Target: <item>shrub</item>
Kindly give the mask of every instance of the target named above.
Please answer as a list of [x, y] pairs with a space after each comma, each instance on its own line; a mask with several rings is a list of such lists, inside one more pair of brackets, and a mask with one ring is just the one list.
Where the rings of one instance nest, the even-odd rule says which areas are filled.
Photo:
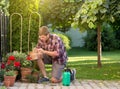
[[62, 40], [67, 50], [69, 50], [71, 48], [70, 45], [70, 39], [64, 34], [58, 33], [54, 33], [56, 34], [60, 37], [61, 37]]
[[116, 30], [115, 28], [115, 37], [117, 41], [117, 44], [116, 46], [119, 50], [120, 48], [120, 34], [119, 36], [120, 32], [120, 26], [119, 29]]
[[88, 32], [86, 33], [88, 33], [86, 37], [84, 38], [85, 40], [85, 46], [88, 50], [92, 50], [93, 51], [97, 50], [97, 34], [95, 30], [88, 30]]
[[[16, 3], [16, 0], [11, 0], [9, 1], [10, 3], [9, 11], [10, 15], [14, 13], [18, 13], [22, 15], [23, 20], [22, 25], [22, 50], [25, 52], [27, 52], [28, 48], [27, 46], [28, 44], [28, 36], [29, 22], [28, 24], [29, 20], [31, 14], [31, 19], [30, 30], [31, 31], [30, 34], [31, 35], [30, 38], [30, 51], [32, 47], [32, 44], [31, 43], [35, 42], [36, 44], [37, 40], [38, 34], [37, 36], [39, 25], [39, 18], [37, 14], [32, 14], [34, 12], [38, 12], [39, 7], [38, 6], [39, 0], [18, 0]], [[16, 15], [14, 15], [12, 19], [12, 51], [15, 50], [19, 51], [20, 47], [20, 37], [21, 25], [21, 21], [20, 16]], [[10, 36], [9, 37], [10, 33], [10, 32], [8, 29], [8, 37], [7, 35], [8, 39], [11, 39], [9, 38]], [[9, 40], [8, 41], [8, 47], [9, 45]]]
[[[115, 35], [112, 28], [109, 24], [104, 23], [102, 26], [103, 31], [101, 32], [102, 50], [104, 51], [115, 50], [117, 46], [118, 43], [116, 41], [118, 40], [115, 39]], [[90, 50], [95, 51], [97, 50], [97, 30], [88, 30], [88, 33], [86, 37], [85, 38], [85, 47]]]
[[0, 73], [0, 82], [4, 80], [4, 76], [5, 70], [2, 70], [1, 68]]

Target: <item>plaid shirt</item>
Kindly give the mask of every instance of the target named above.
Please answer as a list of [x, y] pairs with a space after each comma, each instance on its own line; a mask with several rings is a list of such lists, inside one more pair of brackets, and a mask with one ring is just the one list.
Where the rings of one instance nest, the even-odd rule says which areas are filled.
[[59, 64], [66, 64], [67, 58], [68, 60], [67, 56], [66, 49], [63, 43], [63, 42], [60, 37], [59, 37], [55, 34], [50, 34], [50, 36], [47, 42], [46, 43], [42, 42], [39, 38], [38, 41], [37, 48], [41, 48], [48, 51], [57, 51], [59, 55], [60, 56], [56, 56], [54, 59], [53, 57], [53, 62], [57, 61]]

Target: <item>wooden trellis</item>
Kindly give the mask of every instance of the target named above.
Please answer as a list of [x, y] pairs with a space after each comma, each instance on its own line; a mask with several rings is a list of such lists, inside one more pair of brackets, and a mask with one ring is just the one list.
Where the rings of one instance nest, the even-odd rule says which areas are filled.
[[21, 14], [19, 13], [13, 13], [12, 15], [11, 13], [10, 20], [10, 52], [12, 52], [12, 19], [13, 15], [17, 15], [20, 16], [21, 21], [21, 25], [20, 38], [20, 52], [22, 52], [22, 23], [23, 19]]
[[30, 29], [31, 25], [30, 27], [31, 23], [31, 18], [32, 14], [37, 14], [39, 17], [39, 28], [41, 24], [41, 15], [37, 12], [32, 12], [30, 15], [29, 19], [29, 23], [28, 36], [28, 54], [30, 50], [30, 33], [31, 27]]
[[[20, 34], [20, 52], [22, 52], [22, 28], [23, 24], [22, 26], [23, 19], [22, 15], [19, 13], [13, 13], [10, 17], [10, 52], [12, 52], [12, 21], [13, 15], [17, 15], [20, 16], [21, 22], [20, 21], [21, 25], [21, 28], [20, 31], [21, 29]], [[37, 12], [32, 12], [30, 15], [29, 19], [29, 23], [28, 34], [28, 52], [29, 54], [30, 46], [30, 35], [31, 27], [30, 29], [31, 25], [30, 27], [31, 23], [32, 14], [37, 14], [39, 17], [39, 28], [41, 24], [41, 15]]]

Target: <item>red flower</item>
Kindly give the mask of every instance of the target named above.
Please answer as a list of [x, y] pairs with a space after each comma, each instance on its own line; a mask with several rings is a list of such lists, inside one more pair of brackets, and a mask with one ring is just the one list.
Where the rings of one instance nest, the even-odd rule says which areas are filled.
[[11, 64], [11, 60], [8, 60], [7, 63], [7, 65], [10, 65]]
[[21, 66], [20, 65], [20, 62], [14, 62], [14, 66], [17, 67]]
[[5, 64], [3, 62], [1, 65], [1, 69], [4, 69], [5, 68]]
[[29, 54], [26, 59], [29, 60], [31, 60], [31, 58]]
[[15, 57], [11, 55], [11, 56], [8, 57], [8, 60], [10, 60], [14, 61], [15, 59]]

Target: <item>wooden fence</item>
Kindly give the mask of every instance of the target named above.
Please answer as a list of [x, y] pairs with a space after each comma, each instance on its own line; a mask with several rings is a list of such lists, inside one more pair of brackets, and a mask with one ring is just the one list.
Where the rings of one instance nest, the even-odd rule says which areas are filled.
[[0, 62], [2, 59], [2, 55], [6, 54], [8, 49], [7, 44], [8, 44], [7, 42], [7, 38], [8, 24], [9, 21], [8, 20], [9, 17], [5, 15], [5, 14], [1, 9], [0, 14], [0, 36], [1, 34], [0, 38], [1, 42], [0, 40]]

